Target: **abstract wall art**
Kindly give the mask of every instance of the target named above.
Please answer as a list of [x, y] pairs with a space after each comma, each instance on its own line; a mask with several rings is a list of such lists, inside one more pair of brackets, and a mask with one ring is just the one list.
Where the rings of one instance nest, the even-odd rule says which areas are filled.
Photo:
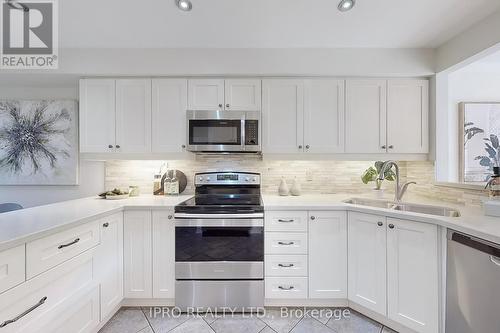
[[78, 185], [78, 137], [77, 114], [77, 102], [73, 100], [0, 100], [0, 185]]

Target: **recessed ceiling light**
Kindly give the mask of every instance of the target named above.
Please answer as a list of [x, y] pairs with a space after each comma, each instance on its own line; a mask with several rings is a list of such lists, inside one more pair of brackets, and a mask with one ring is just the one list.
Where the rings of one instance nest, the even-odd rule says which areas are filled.
[[354, 6], [355, 4], [355, 0], [341, 0], [338, 6], [338, 9], [343, 12], [351, 10]]
[[175, 0], [178, 8], [183, 11], [190, 11], [192, 8], [192, 4], [190, 0]]

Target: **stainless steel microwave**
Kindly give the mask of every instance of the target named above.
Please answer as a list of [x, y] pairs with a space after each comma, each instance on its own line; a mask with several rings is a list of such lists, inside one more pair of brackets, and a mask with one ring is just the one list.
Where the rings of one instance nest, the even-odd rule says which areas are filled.
[[260, 111], [197, 111], [187, 110], [187, 150], [194, 152], [251, 152], [256, 153], [261, 151], [261, 115]]

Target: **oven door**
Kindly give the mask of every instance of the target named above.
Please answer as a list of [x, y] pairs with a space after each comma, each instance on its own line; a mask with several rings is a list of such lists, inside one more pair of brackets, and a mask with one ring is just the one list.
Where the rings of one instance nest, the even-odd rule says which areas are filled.
[[245, 139], [244, 135], [245, 129], [245, 112], [214, 111], [187, 111], [187, 150], [192, 151], [245, 151]]
[[262, 219], [176, 219], [175, 236], [176, 280], [215, 279], [219, 280], [244, 279], [263, 279], [264, 243], [264, 228]]

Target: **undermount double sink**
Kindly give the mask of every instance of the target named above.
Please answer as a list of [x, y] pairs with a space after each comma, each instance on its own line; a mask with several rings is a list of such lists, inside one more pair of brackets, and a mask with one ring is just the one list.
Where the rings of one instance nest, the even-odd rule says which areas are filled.
[[453, 217], [460, 217], [460, 212], [454, 209], [446, 207], [429, 205], [418, 204], [392, 201], [360, 198], [352, 198], [344, 201], [344, 203], [357, 205], [366, 206], [389, 209], [399, 211], [418, 213], [432, 215], [436, 216]]

